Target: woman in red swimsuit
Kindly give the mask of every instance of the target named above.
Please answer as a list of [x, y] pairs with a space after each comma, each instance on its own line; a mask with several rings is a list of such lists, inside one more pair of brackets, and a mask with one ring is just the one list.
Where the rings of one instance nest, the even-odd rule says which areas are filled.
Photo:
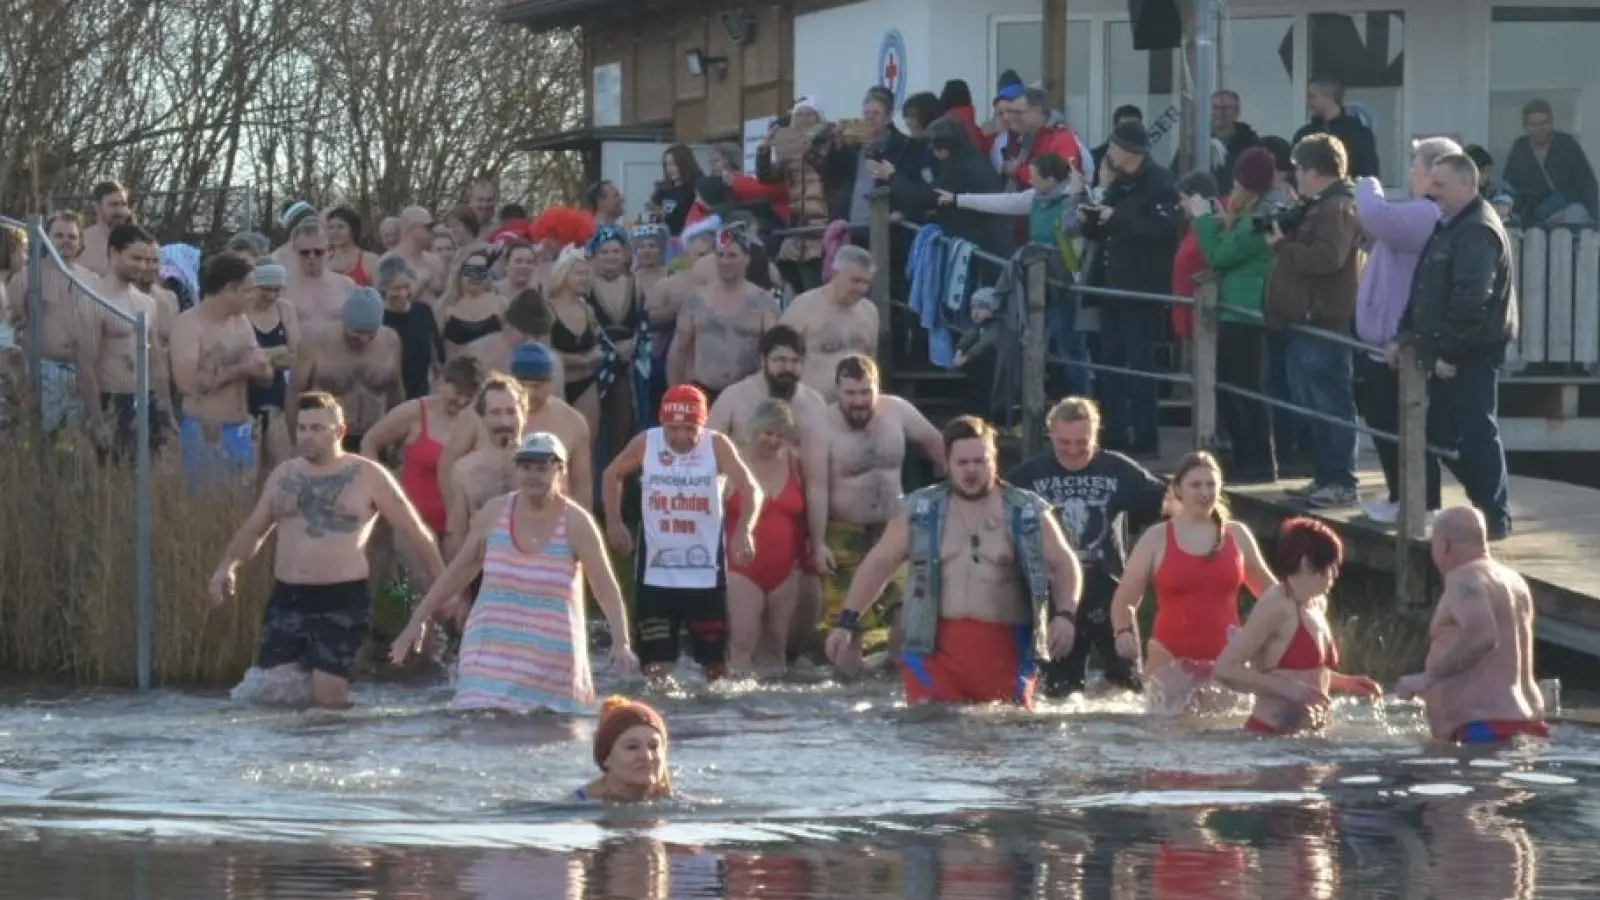
[[397, 405], [363, 436], [361, 454], [369, 459], [380, 460], [397, 444], [402, 445], [398, 482], [424, 522], [441, 538], [445, 532], [446, 508], [440, 485], [438, 468], [441, 455], [459, 414], [472, 403], [488, 372], [477, 358], [466, 356], [453, 360], [445, 366], [432, 394]]
[[[747, 425], [751, 443], [746, 460], [765, 497], [753, 532], [755, 555], [745, 566], [728, 561], [729, 669], [734, 672], [783, 672], [798, 596], [807, 530], [805, 490], [794, 445], [795, 421], [792, 409], [783, 401], [769, 399], [758, 404]], [[724, 520], [730, 534], [740, 520], [742, 501], [737, 493], [728, 499]]]
[[1136, 612], [1149, 585], [1155, 585], [1156, 613], [1153, 632], [1145, 649], [1147, 675], [1159, 675], [1177, 661], [1190, 678], [1205, 678], [1239, 623], [1239, 591], [1246, 585], [1257, 598], [1275, 583], [1247, 526], [1229, 520], [1221, 495], [1222, 478], [1219, 464], [1209, 453], [1197, 452], [1184, 457], [1170, 484], [1166, 507], [1167, 521], [1148, 529], [1136, 543], [1111, 604], [1117, 652], [1137, 666], [1141, 653]]
[[329, 244], [328, 269], [348, 277], [358, 286], [373, 286], [379, 263], [379, 256], [361, 247], [362, 220], [356, 212], [348, 207], [333, 207], [324, 214]]
[[1327, 596], [1336, 579], [1342, 559], [1342, 543], [1327, 525], [1305, 517], [1287, 520], [1280, 529], [1275, 556], [1282, 582], [1263, 593], [1244, 625], [1215, 664], [1214, 678], [1236, 690], [1255, 694], [1256, 702], [1245, 730], [1261, 734], [1280, 735], [1325, 727], [1331, 693], [1348, 693], [1375, 699], [1382, 697], [1382, 688], [1372, 679], [1339, 674], [1339, 651], [1327, 616]]

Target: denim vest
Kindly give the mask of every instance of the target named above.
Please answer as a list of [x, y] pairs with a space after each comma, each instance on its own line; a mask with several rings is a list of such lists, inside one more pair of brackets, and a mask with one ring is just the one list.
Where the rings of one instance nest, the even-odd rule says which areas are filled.
[[[940, 549], [950, 492], [947, 481], [915, 491], [907, 497], [909, 576], [900, 615], [904, 653], [923, 654], [934, 652], [940, 615], [941, 563]], [[1041, 519], [1052, 514], [1048, 503], [1032, 492], [1001, 483], [1002, 500], [1015, 556], [1027, 587], [1033, 609], [1032, 631], [1036, 657], [1047, 659], [1048, 624], [1051, 613], [1049, 571], [1046, 564], [1041, 529]]]

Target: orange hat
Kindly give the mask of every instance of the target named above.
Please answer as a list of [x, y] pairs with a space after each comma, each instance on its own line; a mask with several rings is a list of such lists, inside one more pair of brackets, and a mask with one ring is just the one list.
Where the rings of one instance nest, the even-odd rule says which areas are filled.
[[595, 762], [602, 770], [616, 742], [624, 733], [635, 726], [644, 725], [657, 732], [665, 742], [667, 735], [667, 729], [664, 720], [658, 712], [648, 705], [619, 696], [611, 696], [602, 703], [598, 725], [595, 732], [593, 750]]
[[704, 425], [709, 417], [707, 397], [700, 389], [691, 385], [684, 384], [672, 387], [665, 392], [659, 410], [659, 419], [663, 425], [679, 425], [683, 424]]

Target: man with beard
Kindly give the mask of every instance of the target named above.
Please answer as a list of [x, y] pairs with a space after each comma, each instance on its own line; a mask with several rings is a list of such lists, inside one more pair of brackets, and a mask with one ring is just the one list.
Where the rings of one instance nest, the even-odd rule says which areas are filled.
[[154, 331], [161, 313], [154, 299], [133, 284], [146, 272], [158, 268], [156, 239], [140, 226], [124, 224], [113, 228], [108, 239], [109, 253], [108, 271], [97, 283], [102, 299], [132, 317], [144, 312], [152, 332], [149, 348], [149, 397], [139, 398], [136, 392], [137, 347], [133, 325], [103, 307], [98, 300], [83, 294], [79, 301], [79, 326], [77, 332], [78, 387], [85, 412], [85, 427], [96, 447], [110, 459], [131, 460], [137, 451], [137, 423], [142, 399], [149, 426], [150, 449], [157, 452], [165, 445], [172, 421], [169, 410], [168, 368], [162, 343]]
[[513, 489], [514, 472], [513, 457], [521, 436], [526, 430], [526, 393], [520, 384], [508, 376], [496, 374], [487, 378], [473, 402], [473, 409], [489, 439], [456, 462], [450, 487], [446, 492], [447, 521], [445, 547], [446, 555], [452, 559], [461, 542], [452, 538], [464, 537], [473, 517], [493, 497], [502, 495]]
[[693, 271], [694, 263], [711, 252], [714, 246], [717, 227], [710, 219], [686, 229], [680, 239], [683, 249], [681, 260], [683, 268], [662, 278], [647, 290], [645, 311], [652, 337], [651, 410], [658, 409], [661, 397], [668, 385], [668, 359], [678, 316], [685, 300], [700, 289], [701, 283]]
[[[902, 495], [902, 470], [908, 442], [919, 446], [943, 476], [946, 445], [938, 430], [911, 404], [901, 398], [880, 393], [878, 366], [868, 357], [853, 354], [839, 361], [835, 376], [838, 399], [823, 415], [816, 439], [808, 449], [808, 469], [820, 475], [807, 480], [807, 502], [810, 534], [824, 533], [824, 541], [813, 546], [815, 571], [824, 579], [825, 625], [837, 616], [862, 561], [897, 512]], [[886, 622], [897, 604], [898, 591], [890, 591], [882, 621]]]
[[[592, 437], [586, 421], [578, 411], [553, 394], [559, 385], [556, 376], [558, 363], [553, 352], [545, 345], [530, 341], [522, 343], [510, 357], [509, 372], [524, 390], [524, 434], [542, 431], [554, 433], [568, 450], [570, 458], [567, 467], [570, 496], [586, 509], [591, 508], [593, 488], [591, 455]], [[447, 495], [457, 461], [489, 441], [483, 422], [474, 412], [466, 411], [458, 419], [440, 460], [439, 470]]]
[[999, 482], [994, 429], [979, 418], [964, 416], [952, 420], [941, 435], [950, 479], [912, 493], [862, 563], [826, 642], [826, 653], [835, 666], [845, 667], [858, 650], [862, 620], [899, 567], [908, 562], [912, 580], [899, 617], [903, 645], [898, 660], [908, 702], [1007, 703], [1030, 708], [1038, 661], [1065, 656], [1073, 644], [1080, 585], [1079, 565], [1046, 502], [1033, 493]]
[[288, 688], [310, 669], [310, 702], [322, 708], [348, 707], [348, 684], [357, 654], [368, 636], [371, 616], [367, 546], [379, 515], [410, 544], [431, 582], [436, 582], [444, 567], [435, 540], [391, 474], [378, 463], [343, 451], [344, 414], [334, 396], [321, 392], [302, 395], [298, 400], [297, 433], [299, 458], [284, 462], [272, 473], [255, 508], [231, 540], [210, 583], [212, 602], [219, 605], [233, 594], [237, 569], [252, 557], [276, 528], [275, 587], [265, 610], [263, 634], [257, 662], [274, 692], [263, 692], [262, 700]]
[[[78, 327], [79, 297], [69, 278], [47, 263], [42, 271], [42, 351], [41, 382], [44, 431], [53, 433], [78, 422], [82, 412], [78, 389], [74, 336]], [[46, 225], [50, 243], [67, 267], [86, 282], [92, 282], [95, 275], [75, 265], [82, 251], [82, 227], [77, 213], [65, 211], [52, 215]], [[13, 273], [6, 286], [12, 307], [12, 323], [19, 338], [27, 334], [27, 272], [24, 268]]]
[[311, 345], [336, 337], [343, 331], [342, 320], [345, 303], [355, 285], [348, 277], [333, 272], [327, 268], [328, 242], [325, 230], [320, 221], [304, 221], [293, 230], [290, 247], [291, 261], [285, 264], [288, 274], [283, 296], [295, 308], [302, 334]]
[[716, 260], [717, 280], [687, 298], [680, 309], [668, 361], [669, 384], [692, 384], [700, 388], [713, 403], [722, 390], [758, 370], [758, 347], [760, 335], [778, 321], [778, 309], [770, 294], [745, 279], [749, 256], [748, 237], [740, 230], [724, 230], [717, 235]]
[[871, 356], [877, 352], [880, 325], [878, 310], [867, 296], [874, 270], [871, 254], [863, 248], [848, 245], [839, 250], [833, 261], [834, 274], [826, 284], [797, 297], [779, 321], [798, 330], [810, 350], [802, 380], [830, 403], [835, 399], [835, 372], [840, 358], [853, 353]]
[[383, 326], [383, 299], [373, 288], [352, 288], [345, 299], [342, 316], [343, 332], [336, 336], [325, 334], [309, 341], [305, 360], [294, 368], [299, 392], [320, 391], [334, 395], [350, 416], [342, 425], [345, 453], [360, 453], [361, 438], [404, 398], [400, 361], [400, 340], [393, 330]]
[[724, 489], [741, 494], [741, 516], [731, 535], [730, 558], [738, 565], [748, 564], [754, 553], [752, 533], [763, 501], [763, 491], [728, 437], [705, 427], [710, 414], [704, 394], [692, 386], [680, 385], [667, 390], [659, 414], [662, 425], [635, 436], [603, 473], [603, 495], [608, 534], [615, 549], [622, 554], [634, 553], [634, 541], [623, 516], [624, 482], [637, 471], [641, 476], [641, 534], [636, 561], [637, 579], [634, 596], [638, 656], [649, 677], [666, 678], [679, 657], [679, 631], [687, 627], [693, 656], [711, 681], [727, 673], [728, 612], [722, 542]]
[[77, 259], [78, 264], [100, 277], [110, 272], [109, 241], [111, 231], [118, 226], [133, 221], [127, 193], [121, 185], [111, 180], [95, 185], [91, 193], [96, 221], [93, 225], [83, 231], [81, 255]]
[[171, 331], [176, 318], [182, 311], [175, 293], [160, 282], [160, 263], [159, 251], [151, 255], [134, 275], [131, 283], [134, 287], [148, 295], [154, 300], [157, 308], [157, 316], [154, 325], [154, 336], [158, 338], [163, 354], [170, 345]]
[[1097, 649], [1108, 682], [1136, 692], [1142, 689], [1138, 671], [1116, 652], [1109, 608], [1126, 562], [1127, 532], [1159, 518], [1167, 487], [1164, 481], [1121, 453], [1101, 449], [1097, 443], [1101, 414], [1092, 400], [1068, 396], [1051, 409], [1046, 419], [1052, 451], [1025, 461], [1007, 475], [1006, 482], [1040, 495], [1050, 504], [1084, 571], [1083, 599], [1075, 626], [1075, 642], [1066, 658], [1044, 664], [1042, 690], [1047, 697], [1060, 699], [1085, 689], [1090, 649]]
[[497, 218], [497, 211], [499, 207], [499, 186], [493, 178], [481, 177], [474, 180], [469, 190], [469, 205], [481, 226], [477, 235], [479, 241], [487, 241], [498, 225]]

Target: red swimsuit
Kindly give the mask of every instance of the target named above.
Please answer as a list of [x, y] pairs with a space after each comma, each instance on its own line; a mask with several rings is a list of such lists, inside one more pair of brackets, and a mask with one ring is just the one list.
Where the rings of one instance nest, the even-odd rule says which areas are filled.
[[443, 445], [431, 436], [428, 427], [426, 400], [418, 400], [421, 420], [418, 437], [404, 448], [399, 479], [402, 488], [422, 519], [438, 536], [444, 533], [446, 522], [446, 509], [438, 479], [438, 466], [444, 449]]
[[1177, 543], [1173, 523], [1166, 524], [1165, 551], [1153, 579], [1157, 601], [1156, 616], [1151, 637], [1169, 652], [1175, 660], [1213, 664], [1225, 647], [1231, 629], [1239, 626], [1238, 595], [1245, 582], [1244, 560], [1230, 533], [1224, 530], [1221, 545], [1210, 554], [1199, 556], [1184, 551]]
[[[807, 535], [805, 494], [802, 481], [793, 465], [783, 489], [776, 495], [765, 499], [753, 530], [754, 556], [747, 565], [737, 565], [730, 558], [727, 570], [749, 579], [765, 593], [770, 593], [783, 584], [798, 567], [803, 555]], [[725, 534], [730, 540], [742, 514], [742, 494], [735, 493], [727, 502], [725, 513]]]
[[[1301, 619], [1291, 640], [1281, 655], [1275, 669], [1279, 671], [1302, 672], [1316, 671], [1324, 668], [1337, 670], [1340, 658], [1337, 642], [1331, 636], [1326, 646], [1321, 645]], [[1287, 732], [1252, 716], [1244, 725], [1246, 731], [1268, 735], [1281, 735]]]

